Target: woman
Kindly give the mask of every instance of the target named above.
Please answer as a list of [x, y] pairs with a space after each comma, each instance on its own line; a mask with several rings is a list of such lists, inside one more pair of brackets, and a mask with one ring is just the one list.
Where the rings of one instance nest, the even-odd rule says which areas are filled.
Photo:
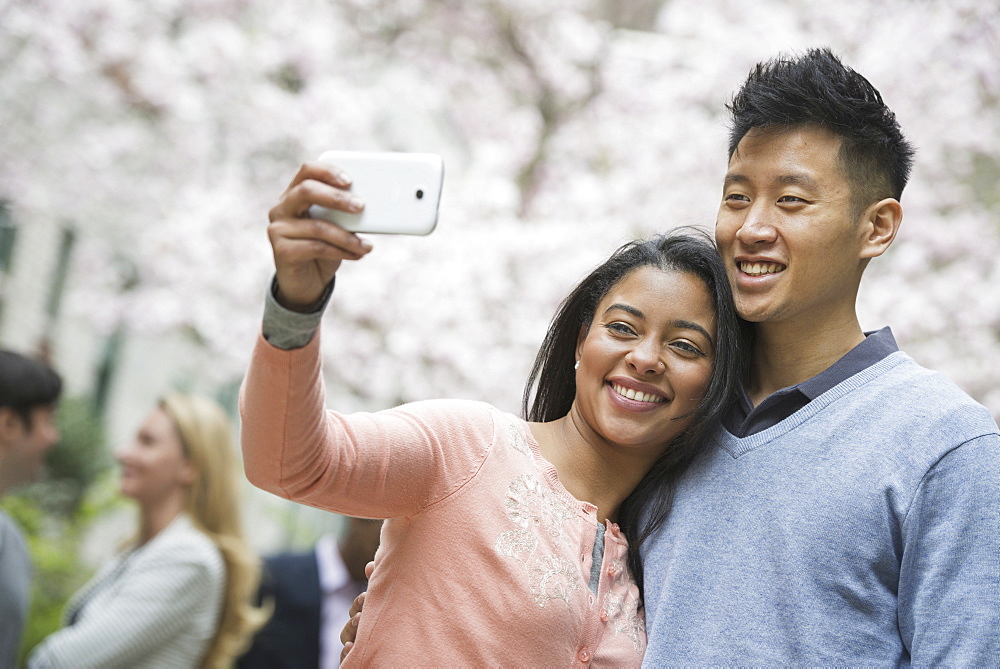
[[121, 492], [139, 505], [139, 526], [131, 547], [104, 568], [70, 600], [66, 616], [66, 627], [48, 637], [29, 657], [29, 667], [159, 668], [225, 667], [241, 651], [263, 616], [249, 604], [258, 584], [259, 565], [243, 538], [238, 507], [239, 466], [232, 441], [231, 426], [222, 408], [207, 398], [176, 394], [165, 397], [146, 419], [132, 443], [115, 454], [121, 466]]
[[[703, 237], [676, 235], [626, 245], [581, 282], [562, 305], [549, 330], [531, 377], [538, 385], [528, 422], [482, 403], [444, 400], [413, 403], [378, 413], [345, 415], [325, 411], [317, 336], [300, 349], [281, 350], [260, 337], [244, 384], [241, 405], [244, 464], [251, 482], [282, 497], [349, 515], [387, 518], [355, 648], [345, 662], [388, 666], [422, 664], [551, 666], [568, 664], [639, 665], [646, 642], [639, 590], [638, 542], [666, 515], [672, 481], [693, 457], [730, 397], [740, 363], [742, 327], [733, 309], [725, 272], [713, 246]], [[320, 302], [342, 260], [360, 258], [371, 248], [340, 228], [304, 218], [311, 204], [357, 211], [337, 170], [307, 163], [271, 212], [270, 236], [276, 263], [275, 300], [295, 310], [307, 311]], [[639, 531], [640, 511], [650, 520]], [[621, 530], [638, 540], [630, 547]]]

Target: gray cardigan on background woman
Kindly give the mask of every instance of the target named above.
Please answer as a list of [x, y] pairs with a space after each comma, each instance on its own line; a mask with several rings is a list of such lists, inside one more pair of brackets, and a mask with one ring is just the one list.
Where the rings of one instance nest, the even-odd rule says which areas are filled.
[[47, 638], [32, 654], [28, 662], [29, 669], [90, 668], [98, 669], [125, 668], [188, 669], [198, 666], [216, 632], [221, 611], [226, 572], [222, 557], [212, 541], [195, 527], [187, 516], [182, 514], [160, 533], [143, 546], [118, 556], [107, 565], [71, 599], [67, 609], [65, 627]]

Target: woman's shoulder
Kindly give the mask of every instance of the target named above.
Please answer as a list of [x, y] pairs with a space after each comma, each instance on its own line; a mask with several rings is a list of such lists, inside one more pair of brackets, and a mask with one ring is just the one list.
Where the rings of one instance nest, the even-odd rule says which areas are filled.
[[212, 572], [224, 572], [224, 563], [220, 550], [212, 539], [196, 527], [194, 523], [187, 514], [181, 514], [156, 537], [145, 546], [142, 552], [145, 560], [167, 562], [183, 562], [187, 564], [198, 564]]
[[527, 421], [514, 414], [507, 412], [483, 401], [462, 399], [432, 399], [415, 401], [395, 408], [391, 411], [404, 415], [426, 424], [442, 426], [451, 431], [459, 431], [470, 437], [474, 434], [491, 441], [498, 437], [502, 440], [516, 437], [519, 442], [529, 430]]
[[465, 399], [429, 399], [412, 401], [381, 413], [404, 415], [426, 423], [439, 423], [452, 426], [469, 425], [491, 428], [498, 421], [505, 422], [514, 416], [506, 414], [487, 402]]
[[425, 413], [436, 413], [457, 415], [482, 413], [496, 410], [493, 406], [483, 401], [467, 399], [443, 398], [423, 399], [411, 401], [400, 405], [389, 411], [409, 411]]

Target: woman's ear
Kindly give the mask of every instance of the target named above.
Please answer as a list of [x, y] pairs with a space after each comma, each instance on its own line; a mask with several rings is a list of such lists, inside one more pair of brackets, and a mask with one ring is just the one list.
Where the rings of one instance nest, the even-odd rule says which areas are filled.
[[188, 486], [192, 485], [197, 481], [198, 473], [194, 465], [189, 458], [185, 458], [179, 472], [178, 478], [181, 484]]
[[868, 259], [882, 255], [889, 247], [897, 233], [902, 220], [902, 209], [900, 204], [896, 199], [886, 198], [870, 206], [865, 212], [863, 221], [864, 229], [860, 258]]
[[577, 342], [575, 353], [575, 358], [578, 364], [582, 356], [582, 348], [587, 336], [589, 329], [587, 326], [581, 326]]

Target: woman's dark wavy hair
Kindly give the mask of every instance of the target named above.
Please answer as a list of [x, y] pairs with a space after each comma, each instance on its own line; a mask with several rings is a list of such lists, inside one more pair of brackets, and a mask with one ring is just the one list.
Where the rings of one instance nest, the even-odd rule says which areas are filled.
[[710, 434], [734, 399], [736, 385], [748, 366], [750, 345], [748, 325], [737, 316], [724, 265], [710, 237], [701, 230], [681, 228], [669, 233], [622, 246], [578, 284], [562, 303], [552, 321], [530, 372], [523, 396], [523, 411], [528, 421], [547, 422], [567, 415], [575, 397], [575, 372], [576, 350], [581, 330], [589, 328], [599, 303], [611, 289], [632, 271], [645, 266], [688, 273], [700, 279], [707, 287], [716, 311], [715, 357], [712, 375], [705, 395], [694, 411], [694, 418], [688, 429], [676, 438], [618, 510], [618, 524], [629, 539], [629, 565], [642, 593], [643, 577], [639, 549], [643, 542], [662, 525], [670, 509], [677, 479], [707, 444]]
[[870, 204], [884, 198], [899, 199], [908, 180], [915, 150], [904, 137], [894, 114], [883, 101], [881, 94], [865, 77], [844, 64], [828, 48], [812, 49], [797, 57], [779, 57], [756, 65], [727, 107], [731, 114], [729, 157], [733, 156], [741, 139], [752, 129], [781, 129], [812, 125], [824, 128], [842, 138], [839, 158], [845, 174], [852, 184], [852, 201], [857, 215]]

